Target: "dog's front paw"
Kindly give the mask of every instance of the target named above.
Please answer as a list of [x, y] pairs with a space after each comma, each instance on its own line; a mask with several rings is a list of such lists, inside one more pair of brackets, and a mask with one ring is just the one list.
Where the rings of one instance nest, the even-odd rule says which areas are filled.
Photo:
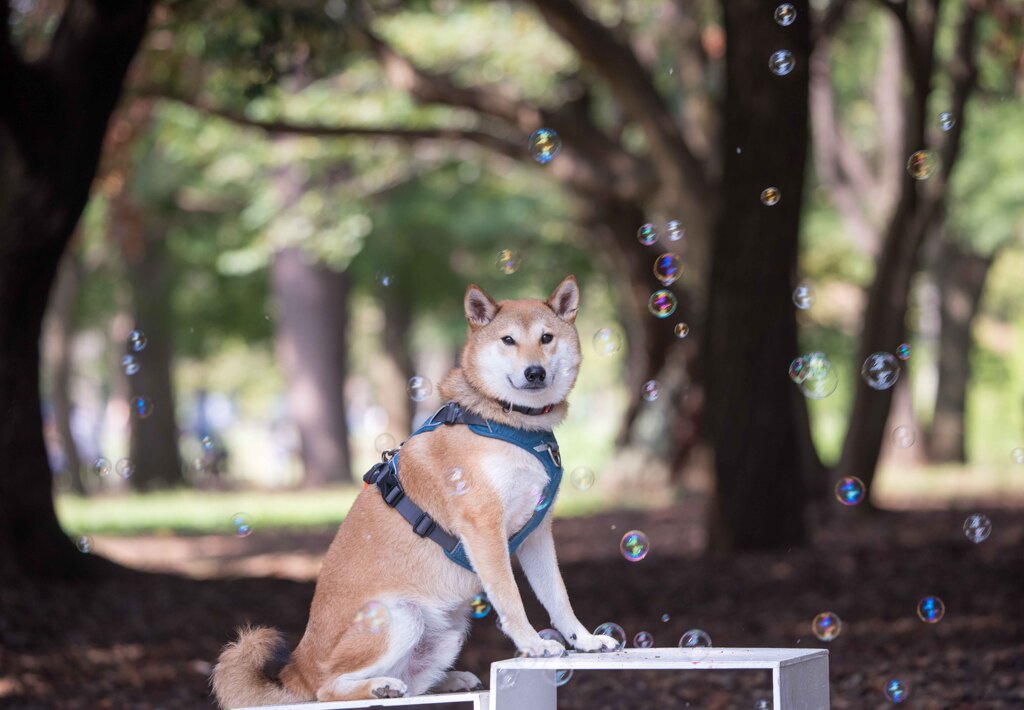
[[448, 671], [443, 678], [430, 692], [439, 693], [449, 693], [471, 691], [482, 689], [483, 685], [479, 678], [470, 672], [458, 671]]
[[616, 651], [620, 648], [619, 642], [614, 637], [603, 635], [596, 635], [586, 633], [578, 634], [570, 640], [574, 649], [583, 652], [593, 652]]
[[397, 678], [385, 677], [380, 677], [372, 680], [370, 689], [375, 698], [397, 698], [404, 697], [408, 691], [406, 684]]
[[521, 655], [527, 657], [560, 657], [566, 655], [566, 648], [558, 641], [544, 639], [538, 636], [536, 639], [524, 644], [516, 644]]

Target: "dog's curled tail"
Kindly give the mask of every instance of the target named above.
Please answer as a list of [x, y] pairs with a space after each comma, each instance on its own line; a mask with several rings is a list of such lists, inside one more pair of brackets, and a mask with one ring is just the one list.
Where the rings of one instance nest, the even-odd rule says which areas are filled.
[[301, 702], [308, 699], [299, 697], [285, 689], [277, 678], [277, 674], [289, 658], [290, 654], [287, 643], [281, 633], [274, 629], [263, 627], [246, 627], [239, 629], [238, 639], [225, 647], [211, 675], [213, 691], [220, 707], [226, 710], [234, 708]]

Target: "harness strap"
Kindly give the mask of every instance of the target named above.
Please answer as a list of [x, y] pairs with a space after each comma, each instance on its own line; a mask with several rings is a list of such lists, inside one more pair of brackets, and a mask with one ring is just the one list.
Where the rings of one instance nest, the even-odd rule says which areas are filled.
[[365, 482], [378, 487], [385, 503], [396, 510], [411, 525], [413, 530], [418, 536], [427, 538], [435, 542], [447, 552], [453, 552], [460, 541], [448, 533], [406, 495], [399, 481], [395, 463], [396, 459], [392, 458], [388, 461], [377, 464], [363, 477]]

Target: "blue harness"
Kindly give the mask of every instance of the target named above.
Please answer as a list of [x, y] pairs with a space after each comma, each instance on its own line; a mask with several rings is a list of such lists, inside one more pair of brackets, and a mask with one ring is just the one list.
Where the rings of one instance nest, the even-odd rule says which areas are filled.
[[[469, 411], [464, 411], [456, 402], [447, 402], [422, 426], [409, 437], [411, 438], [446, 425], [465, 425], [476, 434], [504, 441], [515, 445], [534, 455], [543, 465], [548, 478], [548, 483], [530, 520], [508, 540], [509, 554], [513, 554], [542, 521], [550, 508], [561, 482], [562, 468], [557, 442], [551, 431], [524, 431], [484, 419]], [[440, 545], [449, 559], [469, 571], [474, 571], [461, 541], [443, 529], [405, 494], [398, 477], [398, 461], [401, 445], [395, 450], [384, 452], [381, 463], [377, 464], [364, 475], [364, 481], [378, 488], [385, 503], [394, 508], [412, 525], [413, 530], [418, 536], [428, 538]]]

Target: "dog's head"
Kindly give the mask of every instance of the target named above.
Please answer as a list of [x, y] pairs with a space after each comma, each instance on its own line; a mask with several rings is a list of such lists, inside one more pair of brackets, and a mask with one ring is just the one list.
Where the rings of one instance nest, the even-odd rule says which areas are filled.
[[465, 295], [464, 306], [470, 332], [462, 353], [461, 368], [472, 385], [491, 398], [530, 407], [542, 407], [564, 401], [575, 382], [581, 358], [579, 339], [574, 323], [579, 307], [580, 295], [575, 276], [569, 275], [557, 286], [547, 300], [508, 300], [497, 303], [482, 289], [474, 284], [468, 287]]

